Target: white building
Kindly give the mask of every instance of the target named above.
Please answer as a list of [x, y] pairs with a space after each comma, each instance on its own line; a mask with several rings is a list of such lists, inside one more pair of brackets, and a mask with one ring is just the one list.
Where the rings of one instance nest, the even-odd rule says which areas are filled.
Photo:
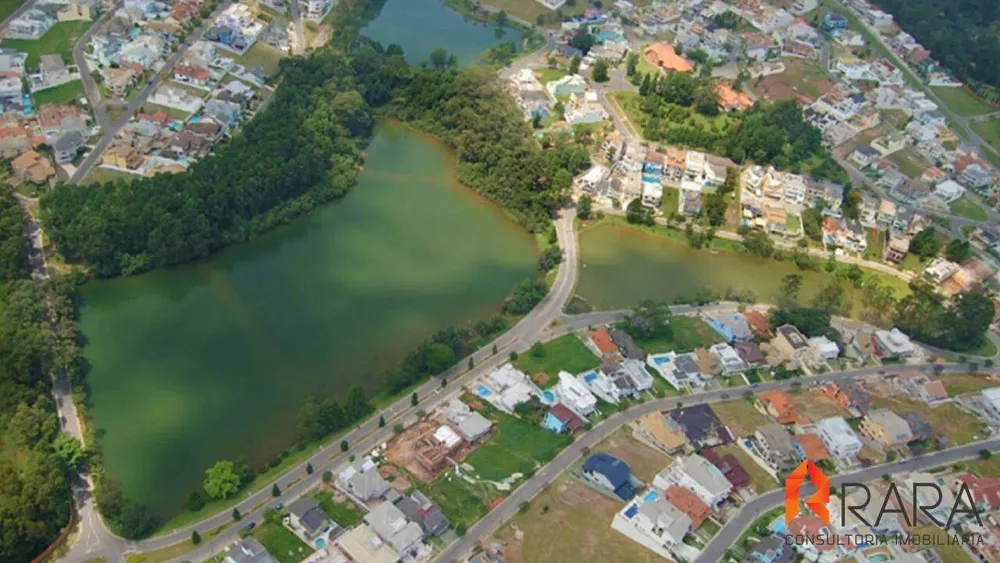
[[511, 413], [517, 405], [529, 401], [531, 397], [537, 394], [537, 388], [524, 373], [517, 370], [512, 364], [507, 363], [488, 374], [487, 381], [493, 390], [485, 390], [490, 394], [483, 396], [482, 388], [479, 394], [502, 410]]
[[180, 110], [188, 113], [195, 113], [200, 109], [203, 103], [202, 99], [193, 95], [182, 88], [167, 84], [159, 88], [149, 99], [150, 103], [153, 104]]
[[882, 352], [884, 356], [904, 358], [909, 358], [916, 355], [917, 350], [915, 345], [911, 342], [909, 337], [897, 328], [893, 328], [891, 331], [879, 330], [875, 331], [874, 336], [875, 342]]
[[578, 380], [571, 374], [562, 370], [559, 374], [559, 381], [557, 389], [561, 402], [581, 416], [586, 417], [592, 414], [596, 406], [596, 399], [586, 386]]
[[677, 354], [673, 352], [662, 354], [649, 354], [645, 362], [677, 390], [703, 387], [704, 381], [696, 362], [696, 356], [692, 354]]
[[575, 189], [591, 193], [595, 193], [598, 187], [610, 174], [610, 170], [604, 166], [599, 164], [593, 166], [586, 172], [575, 179], [574, 184]]
[[731, 375], [741, 373], [749, 369], [748, 364], [742, 359], [734, 348], [727, 343], [718, 343], [709, 348], [710, 352], [718, 358], [722, 367], [724, 374]]
[[784, 192], [784, 200], [788, 203], [796, 205], [804, 205], [807, 191], [807, 187], [803, 177], [797, 174], [785, 173]]
[[604, 372], [599, 369], [595, 369], [580, 374], [577, 379], [581, 379], [590, 391], [598, 398], [606, 402], [617, 405], [621, 399], [621, 390]]
[[1000, 424], [1000, 388], [991, 388], [981, 392], [979, 404], [989, 419], [995, 424]]
[[658, 490], [663, 491], [673, 484], [689, 489], [711, 508], [715, 508], [728, 498], [732, 490], [732, 485], [719, 469], [700, 455], [693, 454], [683, 458], [675, 459], [671, 464], [654, 478], [653, 485]]
[[936, 185], [933, 191], [934, 195], [938, 197], [944, 204], [949, 204], [961, 198], [965, 192], [965, 188], [954, 180], [949, 179]]
[[861, 441], [853, 430], [842, 417], [830, 417], [820, 421], [817, 425], [818, 434], [830, 453], [841, 460], [850, 461], [858, 454], [863, 445]]
[[612, 523], [614, 529], [666, 559], [672, 560], [676, 558], [671, 551], [675, 546], [679, 546], [691, 528], [692, 520], [666, 499], [658, 498], [649, 502], [635, 500], [627, 504], [615, 517]]
[[815, 363], [821, 363], [827, 361], [836, 359], [839, 355], [840, 351], [837, 343], [829, 340], [826, 336], [812, 337], [808, 341], [809, 345], [813, 352]]

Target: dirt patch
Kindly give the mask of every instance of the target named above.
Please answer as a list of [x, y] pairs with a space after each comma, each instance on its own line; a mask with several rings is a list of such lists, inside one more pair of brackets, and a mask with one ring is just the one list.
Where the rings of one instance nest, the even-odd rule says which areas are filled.
[[549, 375], [543, 372], [539, 372], [531, 376], [532, 381], [539, 387], [545, 387], [549, 383], [550, 379]]
[[634, 475], [644, 482], [648, 483], [671, 462], [671, 458], [631, 437], [625, 429], [621, 429], [595, 447], [593, 451], [601, 451], [614, 456], [628, 463]]
[[792, 395], [792, 399], [800, 414], [805, 416], [814, 422], [833, 416], [850, 416], [848, 412], [842, 408], [834, 401], [828, 397], [819, 393], [802, 393], [797, 395]]
[[391, 462], [404, 469], [415, 478], [426, 483], [432, 482], [455, 463], [460, 462], [472, 451], [473, 447], [459, 439], [459, 443], [452, 447], [447, 447], [434, 436], [435, 431], [446, 425], [440, 420], [428, 418], [414, 424], [392, 439], [388, 444], [386, 456]]
[[787, 70], [780, 74], [769, 76], [754, 85], [753, 89], [760, 95], [773, 101], [794, 100], [797, 96], [802, 95], [814, 100], [828, 92], [832, 89], [833, 85], [819, 69], [816, 64], [802, 61], [783, 60]]
[[412, 488], [412, 484], [398, 468], [392, 465], [386, 464], [382, 464], [377, 470], [380, 476], [390, 483], [391, 487], [398, 492], [402, 493], [406, 493]]

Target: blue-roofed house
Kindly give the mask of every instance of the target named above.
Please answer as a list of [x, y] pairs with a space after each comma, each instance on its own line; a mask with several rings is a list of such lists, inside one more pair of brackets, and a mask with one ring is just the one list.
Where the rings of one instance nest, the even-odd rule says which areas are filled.
[[584, 478], [598, 487], [611, 491], [624, 501], [629, 501], [635, 496], [635, 490], [632, 483], [630, 466], [625, 462], [606, 453], [599, 452], [590, 456], [583, 465], [582, 470]]
[[846, 17], [836, 12], [831, 11], [827, 13], [823, 20], [822, 25], [823, 29], [828, 32], [838, 29], [845, 29], [849, 27], [849, 23]]
[[556, 403], [547, 413], [541, 425], [546, 429], [556, 433], [562, 433], [567, 432], [572, 433], [577, 431], [583, 427], [585, 423], [582, 419], [566, 406], [561, 403]]
[[706, 323], [728, 342], [731, 343], [738, 341], [749, 341], [752, 336], [749, 326], [743, 315], [739, 313], [730, 314], [708, 315], [704, 318]]

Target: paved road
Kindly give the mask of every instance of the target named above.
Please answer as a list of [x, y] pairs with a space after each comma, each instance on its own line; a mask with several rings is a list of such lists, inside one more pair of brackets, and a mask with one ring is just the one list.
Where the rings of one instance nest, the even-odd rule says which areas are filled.
[[[1000, 450], [1000, 438], [987, 441], [971, 444], [914, 458], [904, 463], [890, 463], [836, 476], [831, 478], [831, 485], [835, 487], [845, 482], [867, 482], [876, 480], [886, 473], [891, 474], [924, 470], [952, 464], [962, 460], [977, 457], [980, 450], [985, 449], [995, 452]], [[726, 551], [733, 546], [758, 517], [766, 512], [784, 504], [784, 489], [779, 489], [758, 497], [745, 505], [719, 532], [706, 547], [696, 561], [698, 563], [713, 563], [722, 559]]]
[[[488, 539], [497, 529], [516, 514], [522, 503], [530, 501], [597, 444], [622, 426], [635, 421], [647, 414], [675, 408], [679, 405], [683, 407], [721, 401], [739, 397], [750, 389], [745, 387], [718, 390], [649, 401], [606, 419], [589, 431], [579, 436], [576, 441], [517, 489], [498, 506], [468, 530], [467, 534], [446, 548], [435, 561], [443, 563], [451, 563], [460, 561], [471, 553], [479, 541]], [[774, 389], [790, 389], [795, 383], [804, 384], [836, 382], [882, 373], [886, 374], [920, 371], [931, 373], [935, 367], [929, 364], [920, 366], [899, 365], [859, 369], [787, 380], [762, 383], [753, 388], [754, 393]], [[968, 367], [963, 364], [949, 364], [942, 366], [944, 372], [968, 372]], [[717, 556], [703, 561], [718, 561]], [[885, 472], [885, 468], [880, 468], [877, 476]], [[973, 446], [976, 452], [984, 446]], [[744, 509], [740, 514], [754, 512]]]
[[72, 55], [75, 65], [78, 67], [87, 97], [94, 112], [97, 123], [101, 128], [103, 134], [110, 129], [110, 122], [106, 105], [102, 97], [100, 89], [92, 75], [84, 53], [85, 48], [89, 43], [91, 38], [103, 29], [106, 24], [111, 18], [118, 7], [117, 3], [113, 8], [102, 15], [75, 44], [72, 51]]
[[163, 80], [164, 75], [171, 76], [170, 72], [183, 56], [193, 43], [201, 39], [208, 30], [213, 20], [235, 0], [226, 0], [189, 36], [187, 41], [170, 56], [160, 71], [140, 92], [133, 100], [127, 102], [121, 115], [104, 130], [101, 138], [93, 149], [84, 159], [68, 182], [72, 184], [79, 184], [89, 171], [98, 161], [113, 140], [118, 131], [130, 120], [134, 113], [140, 109], [147, 99], [159, 86]]

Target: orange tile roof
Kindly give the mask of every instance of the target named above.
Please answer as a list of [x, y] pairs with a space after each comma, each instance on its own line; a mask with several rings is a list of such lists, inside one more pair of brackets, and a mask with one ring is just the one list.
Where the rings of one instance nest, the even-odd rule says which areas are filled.
[[721, 108], [727, 110], [734, 110], [741, 111], [752, 106], [752, 101], [748, 95], [742, 92], [737, 92], [728, 82], [722, 81], [718, 81], [716, 85], [715, 89], [719, 99], [718, 103]]
[[829, 455], [827, 450], [821, 438], [815, 434], [808, 433], [794, 435], [794, 437], [801, 447], [807, 459], [816, 462], [828, 459]]
[[679, 72], [691, 72], [693, 69], [692, 65], [677, 53], [671, 45], [664, 43], [654, 43], [646, 48], [644, 52], [645, 57], [653, 64], [670, 71]]
[[780, 390], [774, 390], [761, 393], [757, 398], [774, 412], [778, 423], [783, 424], [804, 423], [808, 421], [799, 416], [797, 409], [789, 395]]
[[588, 336], [603, 355], [618, 353], [619, 351], [618, 347], [613, 342], [609, 333], [606, 329], [599, 329], [590, 332]]
[[664, 498], [679, 510], [690, 518], [692, 522], [692, 528], [698, 528], [705, 520], [708, 516], [711, 509], [703, 502], [691, 491], [683, 487], [676, 485], [672, 485], [664, 491]]
[[948, 394], [946, 389], [942, 382], [936, 380], [934, 381], [930, 381], [924, 384], [924, 388], [930, 397], [937, 399], [948, 399]]
[[753, 310], [749, 310], [744, 313], [744, 318], [755, 335], [760, 336], [767, 336], [770, 334], [770, 330], [767, 318], [764, 314], [759, 311]]

